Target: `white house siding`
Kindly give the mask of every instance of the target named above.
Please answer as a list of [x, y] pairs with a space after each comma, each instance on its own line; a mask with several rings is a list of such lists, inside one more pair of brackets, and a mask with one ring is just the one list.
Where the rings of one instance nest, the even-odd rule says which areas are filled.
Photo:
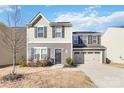
[[101, 39], [102, 39], [102, 43], [101, 41], [102, 45], [104, 45], [106, 48], [107, 46], [107, 58], [108, 58], [113, 62], [120, 63], [124, 63], [124, 27], [111, 27], [107, 29], [103, 35]]

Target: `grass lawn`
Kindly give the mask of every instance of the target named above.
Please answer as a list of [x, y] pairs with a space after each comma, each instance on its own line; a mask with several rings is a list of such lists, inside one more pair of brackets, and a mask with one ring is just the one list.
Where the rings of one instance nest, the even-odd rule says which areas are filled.
[[124, 68], [124, 64], [118, 63], [109, 63], [111, 64], [106, 64], [108, 65], [121, 68]]
[[[80, 71], [76, 68], [58, 68], [46, 67], [42, 68], [44, 67], [21, 67], [17, 66], [17, 72], [25, 75], [25, 78], [24, 79], [20, 81], [16, 81], [12, 82], [8, 81], [4, 82], [0, 82], [0, 87], [9, 88], [11, 87], [16, 88], [91, 88], [96, 87], [94, 83], [90, 80], [90, 78], [85, 75], [86, 74]], [[2, 68], [0, 70], [0, 78], [5, 75], [9, 73], [11, 69], [11, 65], [10, 67]]]

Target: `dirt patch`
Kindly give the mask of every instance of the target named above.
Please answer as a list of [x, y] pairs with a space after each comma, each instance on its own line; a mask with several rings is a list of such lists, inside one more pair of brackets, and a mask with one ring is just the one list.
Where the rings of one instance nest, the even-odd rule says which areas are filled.
[[[90, 78], [85, 75], [85, 74], [80, 71], [76, 69], [70, 68], [71, 69], [61, 68], [53, 69], [49, 68], [45, 68], [39, 67], [40, 68], [23, 67], [25, 68], [21, 67], [22, 68], [18, 67], [17, 67], [18, 69], [17, 71], [22, 74], [23, 73], [25, 74], [25, 78], [23, 80], [19, 81], [9, 82], [11, 81], [4, 82], [0, 82], [0, 87], [9, 88], [11, 87], [16, 88], [75, 88], [90, 87], [88, 88], [92, 87], [96, 87], [94, 83], [90, 80]], [[6, 74], [5, 72], [10, 71], [8, 70], [12, 67], [10, 67], [6, 68], [0, 69], [0, 77]], [[2, 73], [3, 70], [3, 75]]]

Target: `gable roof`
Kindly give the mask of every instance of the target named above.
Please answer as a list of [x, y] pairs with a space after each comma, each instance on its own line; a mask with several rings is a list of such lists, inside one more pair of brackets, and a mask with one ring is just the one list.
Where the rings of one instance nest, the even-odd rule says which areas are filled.
[[28, 26], [31, 26], [38, 22], [41, 18], [45, 19], [49, 24], [49, 22], [44, 16], [41, 12], [40, 12], [29, 22]]

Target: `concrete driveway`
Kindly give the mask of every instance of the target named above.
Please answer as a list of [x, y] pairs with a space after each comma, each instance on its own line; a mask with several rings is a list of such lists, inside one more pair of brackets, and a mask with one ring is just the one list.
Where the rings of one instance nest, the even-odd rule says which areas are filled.
[[86, 64], [83, 64], [78, 67], [78, 68], [89, 76], [91, 80], [95, 83], [97, 87], [106, 88], [124, 88], [124, 69], [120, 68], [112, 67], [113, 66], [108, 66], [104, 64], [88, 64], [90, 65]]

